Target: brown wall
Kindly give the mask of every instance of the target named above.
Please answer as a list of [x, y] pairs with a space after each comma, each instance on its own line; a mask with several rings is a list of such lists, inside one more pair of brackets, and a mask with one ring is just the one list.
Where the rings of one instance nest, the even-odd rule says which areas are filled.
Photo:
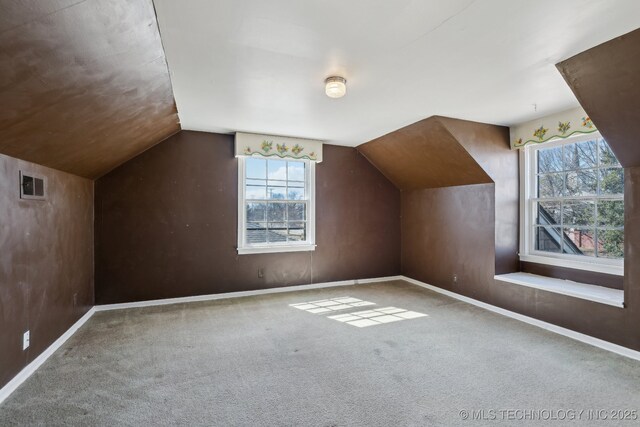
[[[448, 131], [471, 155], [492, 179], [494, 183], [435, 188], [409, 189], [401, 194], [401, 252], [402, 274], [421, 281], [513, 311], [640, 351], [640, 256], [640, 228], [636, 227], [640, 220], [640, 167], [625, 169], [625, 267], [624, 288], [626, 309], [619, 308], [494, 280], [494, 275], [511, 271], [518, 271], [519, 266], [514, 255], [517, 250], [518, 220], [517, 154], [497, 142], [500, 138], [490, 137], [492, 130], [479, 124], [443, 118], [438, 118]], [[546, 268], [537, 264], [523, 263], [522, 267], [525, 271], [622, 289], [621, 278], [603, 274]], [[384, 138], [394, 142], [393, 133]], [[376, 166], [385, 171], [384, 162]], [[502, 250], [497, 249], [498, 244], [505, 244]]]
[[585, 283], [621, 290], [623, 289], [623, 276], [614, 275], [574, 269], [555, 266], [551, 265], [528, 262], [521, 262], [521, 271], [533, 274]]
[[[495, 263], [494, 184], [478, 184], [474, 185], [417, 190], [402, 193], [402, 273], [406, 276], [458, 293], [482, 300], [486, 300], [489, 294], [488, 289], [495, 273]], [[453, 275], [457, 275], [457, 282], [454, 283]]]
[[[474, 213], [483, 218], [489, 214], [493, 223], [489, 228], [493, 233], [493, 242], [488, 246], [483, 240], [480, 245], [469, 249], [475, 252], [484, 251], [482, 255], [489, 257], [491, 266], [483, 264], [481, 270], [499, 274], [518, 271], [519, 203], [519, 181], [518, 154], [510, 149], [508, 128], [498, 126], [438, 116], [433, 116], [402, 128], [359, 146], [358, 149], [402, 190], [402, 248], [402, 259], [403, 271], [414, 271], [413, 265], [425, 267], [420, 257], [424, 252], [424, 243], [418, 227], [421, 222], [420, 215], [441, 214], [444, 222], [450, 213], [454, 218], [459, 212], [449, 213], [446, 209], [470, 209], [468, 221], [472, 221]], [[487, 184], [480, 187], [483, 195], [491, 194], [491, 204], [479, 211], [472, 201], [460, 200], [456, 206], [436, 206], [438, 195], [450, 194], [445, 191], [430, 192], [423, 189], [452, 188], [451, 194], [459, 194], [458, 188], [475, 184]], [[467, 240], [474, 240], [478, 233], [470, 234], [466, 231], [466, 224], [448, 224], [435, 226], [458, 235], [458, 230], [467, 234]], [[435, 263], [443, 270], [432, 273], [438, 275], [445, 274], [451, 280], [453, 266], [444, 258]], [[426, 231], [427, 236], [438, 231]], [[473, 198], [476, 194], [470, 193], [467, 197]]]
[[[182, 131], [96, 181], [95, 207], [96, 211], [96, 303], [101, 304], [268, 288], [340, 280], [397, 275], [400, 271], [400, 192], [353, 148], [324, 145], [324, 162], [317, 165], [316, 190], [316, 250], [311, 252], [247, 255], [237, 255], [237, 161], [234, 157], [232, 136]], [[264, 268], [264, 278], [258, 278], [258, 268]]]
[[[624, 288], [626, 309], [619, 308], [494, 280], [493, 275], [493, 184], [488, 184], [413, 191], [402, 194], [402, 273], [409, 277], [513, 311], [640, 351], [640, 240], [640, 179], [640, 167], [625, 169], [625, 267]], [[572, 274], [571, 279], [615, 287], [615, 278], [581, 272], [580, 278]], [[457, 283], [453, 283], [453, 274], [458, 276]], [[529, 264], [528, 268], [539, 268]]]
[[[89, 180], [9, 157], [0, 154], [0, 255], [0, 363], [0, 388], [4, 385], [62, 334], [93, 305], [93, 182]], [[19, 170], [44, 175], [48, 181], [48, 196], [46, 200], [20, 200], [19, 195]], [[31, 345], [26, 351], [22, 351], [22, 335], [28, 329], [31, 335]]]
[[519, 231], [519, 174], [518, 153], [510, 149], [508, 128], [481, 123], [442, 117], [438, 119], [448, 128], [451, 133], [490, 177], [493, 183], [494, 207], [495, 271], [500, 274], [518, 271]]

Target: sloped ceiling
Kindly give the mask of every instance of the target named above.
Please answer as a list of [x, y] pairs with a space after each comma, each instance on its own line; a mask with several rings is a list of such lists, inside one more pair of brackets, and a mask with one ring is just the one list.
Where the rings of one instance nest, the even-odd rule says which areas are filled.
[[403, 192], [403, 196], [412, 197], [413, 191], [434, 188], [492, 183], [495, 223], [495, 270], [497, 274], [518, 271], [519, 183], [518, 152], [509, 148], [509, 129], [505, 127], [438, 116], [433, 116], [361, 145], [356, 148]]
[[106, 0], [23, 0], [0, 2], [0, 153], [90, 178], [96, 178], [176, 132], [180, 127], [165, 57], [151, 0], [133, 0], [125, 2]]
[[583, 107], [607, 141], [623, 166], [627, 167], [640, 166], [640, 29], [639, 29], [588, 50], [559, 63], [557, 67]]
[[410, 190], [485, 183], [493, 182], [491, 178], [453, 134], [447, 125], [450, 119], [433, 116], [380, 137], [357, 147], [359, 151], [401, 190]]

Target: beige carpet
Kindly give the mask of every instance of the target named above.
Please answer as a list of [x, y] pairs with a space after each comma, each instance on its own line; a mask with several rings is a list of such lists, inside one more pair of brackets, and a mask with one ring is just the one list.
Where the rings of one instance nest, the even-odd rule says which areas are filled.
[[[27, 381], [0, 406], [0, 425], [83, 425], [348, 426], [405, 426], [518, 424], [524, 416], [565, 418], [545, 421], [548, 425], [580, 424], [608, 414], [607, 426], [615, 411], [637, 411], [640, 407], [640, 363], [563, 337], [402, 282], [380, 283], [205, 302], [97, 313]], [[622, 425], [637, 425], [637, 421], [625, 421]]]

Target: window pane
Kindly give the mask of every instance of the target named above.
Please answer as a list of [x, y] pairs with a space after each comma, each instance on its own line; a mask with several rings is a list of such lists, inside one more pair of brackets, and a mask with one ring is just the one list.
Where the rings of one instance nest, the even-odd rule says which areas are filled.
[[266, 174], [266, 165], [267, 159], [247, 158], [246, 161], [246, 178], [266, 179], [267, 175]]
[[262, 200], [266, 199], [266, 187], [264, 186], [255, 186], [247, 185], [246, 188], [246, 199], [251, 200]]
[[598, 202], [598, 226], [615, 227], [624, 227], [624, 202], [621, 200], [603, 200]]
[[578, 196], [595, 195], [597, 192], [597, 174], [596, 170], [588, 170], [586, 171], [570, 172], [566, 174], [565, 181], [566, 179], [566, 196]]
[[290, 241], [302, 241], [306, 240], [306, 222], [289, 222], [288, 227], [288, 237]]
[[551, 174], [540, 175], [538, 178], [538, 197], [543, 198], [558, 198], [562, 196], [563, 190], [563, 173], [553, 173]]
[[266, 221], [266, 203], [247, 203], [247, 222], [261, 222]]
[[537, 150], [538, 158], [538, 173], [557, 172], [563, 170], [562, 147], [553, 148], [541, 149]]
[[548, 252], [558, 253], [561, 251], [561, 247], [562, 235], [560, 227], [536, 227], [535, 240], [535, 246], [536, 250]]
[[268, 242], [286, 242], [287, 238], [287, 224], [283, 222], [274, 223], [270, 222], [268, 225], [268, 234], [267, 236]]
[[565, 201], [563, 205], [563, 224], [573, 226], [595, 226], [595, 205], [594, 201]]
[[613, 153], [604, 139], [599, 139], [600, 159], [600, 164], [603, 166], [618, 166], [620, 165], [616, 157]]
[[268, 198], [271, 199], [285, 200], [286, 198], [286, 187], [282, 186], [269, 186], [268, 189]]
[[286, 220], [286, 209], [287, 203], [269, 203], [267, 207], [267, 221], [282, 221]]
[[590, 228], [564, 228], [563, 251], [564, 253], [578, 255], [595, 256], [595, 231]]
[[254, 223], [248, 222], [246, 229], [246, 241], [248, 244], [263, 243], [267, 243], [267, 232], [265, 223]]
[[605, 140], [598, 136], [592, 139], [578, 142], [569, 142], [557, 147], [547, 148], [536, 148], [529, 153], [536, 155], [537, 169], [532, 178], [536, 179], [536, 198], [542, 200], [534, 200], [534, 250], [571, 255], [581, 255], [593, 257], [623, 258], [624, 220], [624, 172]]
[[565, 170], [572, 170], [589, 168], [593, 168], [597, 166], [597, 153], [598, 147], [596, 141], [592, 140], [593, 141], [587, 141], [565, 145], [564, 150]]
[[623, 169], [619, 168], [610, 168], [606, 169], [600, 169], [600, 194], [623, 194], [623, 184], [624, 180], [623, 173]]
[[561, 202], [539, 202], [538, 204], [537, 219], [536, 223], [540, 225], [560, 225], [561, 211]]
[[624, 234], [622, 230], [604, 230], [598, 229], [598, 257], [615, 258], [623, 258], [624, 252]]
[[288, 220], [291, 221], [306, 220], [305, 213], [305, 203], [292, 203], [288, 205]]
[[245, 245], [276, 244], [280, 243], [304, 241], [308, 238], [307, 229], [307, 207], [309, 195], [306, 190], [307, 163], [303, 161], [274, 159], [245, 158], [245, 200], [243, 204], [245, 211]]
[[305, 197], [304, 192], [304, 188], [289, 187], [288, 192], [288, 199], [293, 200], [303, 200]]
[[305, 163], [301, 162], [289, 161], [288, 164], [288, 181], [305, 181]]
[[286, 181], [287, 177], [287, 170], [286, 161], [282, 160], [269, 160], [268, 165], [268, 180], [282, 180]]

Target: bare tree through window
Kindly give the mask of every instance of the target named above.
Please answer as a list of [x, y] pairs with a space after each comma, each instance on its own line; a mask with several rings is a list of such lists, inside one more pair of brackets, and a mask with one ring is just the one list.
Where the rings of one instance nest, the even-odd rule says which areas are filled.
[[622, 258], [624, 254], [624, 204], [623, 200], [624, 186], [623, 169], [604, 139], [598, 138], [546, 148], [542, 147], [536, 149], [536, 192], [533, 199], [536, 207], [536, 215], [534, 239], [535, 249], [539, 251], [606, 258]]

